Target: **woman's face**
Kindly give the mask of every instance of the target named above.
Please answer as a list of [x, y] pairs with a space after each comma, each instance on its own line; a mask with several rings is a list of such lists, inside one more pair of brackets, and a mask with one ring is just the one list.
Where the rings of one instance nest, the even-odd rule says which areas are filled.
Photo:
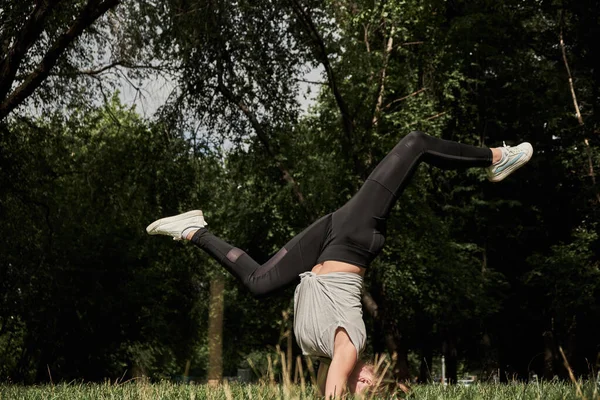
[[372, 386], [375, 382], [375, 378], [373, 372], [373, 367], [360, 361], [359, 360], [348, 380], [348, 387], [351, 393], [355, 394], [359, 394], [363, 392], [368, 388]]

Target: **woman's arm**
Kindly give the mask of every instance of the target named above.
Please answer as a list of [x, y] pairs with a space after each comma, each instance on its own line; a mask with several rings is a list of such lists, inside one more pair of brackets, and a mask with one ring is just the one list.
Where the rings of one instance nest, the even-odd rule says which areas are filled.
[[325, 391], [326, 399], [341, 397], [345, 391], [348, 378], [355, 366], [358, 360], [356, 347], [355, 347], [344, 328], [338, 328], [335, 333], [333, 358], [328, 370]]

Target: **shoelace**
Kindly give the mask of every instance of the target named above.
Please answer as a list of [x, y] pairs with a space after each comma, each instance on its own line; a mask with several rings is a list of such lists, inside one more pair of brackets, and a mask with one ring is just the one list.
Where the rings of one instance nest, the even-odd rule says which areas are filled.
[[514, 148], [510, 146], [506, 145], [505, 141], [503, 141], [503, 149], [504, 149], [502, 158], [493, 166], [497, 166], [505, 164], [510, 158], [511, 157], [518, 153], [518, 151]]
[[518, 149], [510, 146], [507, 146], [503, 140], [504, 149], [505, 147], [507, 151], [507, 154], [510, 156], [514, 156], [522, 152]]

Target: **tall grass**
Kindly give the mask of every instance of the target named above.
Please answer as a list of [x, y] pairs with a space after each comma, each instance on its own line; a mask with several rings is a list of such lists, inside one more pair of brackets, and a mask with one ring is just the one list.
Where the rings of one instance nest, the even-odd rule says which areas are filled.
[[[154, 383], [141, 381], [116, 384], [110, 383], [98, 384], [78, 383], [28, 386], [0, 385], [0, 400], [48, 400], [52, 399], [81, 400], [109, 400], [185, 400], [280, 399], [310, 399], [319, 397], [311, 384], [303, 386], [294, 384], [284, 385], [263, 383], [257, 384], [227, 383], [214, 387], [204, 384], [176, 384], [168, 382]], [[415, 385], [409, 395], [401, 395], [400, 398], [431, 400], [567, 400], [600, 400], [598, 384], [579, 381], [579, 391], [573, 383], [550, 382], [523, 384], [480, 384], [465, 386]], [[355, 398], [348, 395], [348, 399]]]
[[[0, 384], [0, 400], [153, 400], [232, 400], [243, 399], [296, 400], [321, 398], [316, 387], [316, 372], [310, 358], [306, 358], [308, 379], [305, 378], [301, 357], [297, 356], [295, 361], [277, 345], [277, 356], [273, 357], [267, 353], [267, 371], [261, 371], [248, 359], [249, 364], [259, 378], [259, 383], [224, 382], [218, 385], [192, 383], [188, 384], [174, 383], [169, 381], [153, 383], [143, 377], [137, 380], [98, 383], [67, 383], [25, 386], [19, 385]], [[586, 381], [576, 379], [561, 348], [560, 352], [571, 380], [567, 382], [558, 381], [526, 383], [513, 382], [508, 384], [478, 383], [470, 386], [429, 384], [412, 386], [409, 395], [399, 391], [393, 399], [439, 400], [600, 400], [600, 380]], [[373, 361], [377, 384], [381, 383], [392, 363], [394, 356], [381, 355], [375, 357]], [[387, 398], [367, 394], [365, 398], [346, 394], [345, 399], [360, 399], [367, 400]], [[291, 329], [281, 336], [291, 341]], [[280, 373], [275, 373], [275, 367], [280, 365]], [[52, 382], [51, 370], [48, 376]]]

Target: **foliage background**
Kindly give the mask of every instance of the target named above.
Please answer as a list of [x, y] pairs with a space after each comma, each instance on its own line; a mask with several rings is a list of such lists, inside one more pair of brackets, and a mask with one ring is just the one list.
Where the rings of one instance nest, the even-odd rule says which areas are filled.
[[[55, 380], [94, 380], [144, 374], [156, 378], [180, 375], [189, 359], [193, 376], [205, 376], [207, 357], [207, 308], [209, 280], [221, 269], [193, 246], [147, 237], [143, 228], [156, 218], [202, 207], [214, 232], [263, 261], [317, 217], [342, 205], [393, 145], [412, 129], [473, 145], [496, 146], [530, 140], [536, 152], [530, 163], [501, 184], [488, 183], [482, 170], [444, 171], [422, 165], [395, 209], [389, 224], [386, 250], [370, 268], [365, 285], [365, 313], [370, 339], [367, 354], [397, 352], [396, 376], [429, 379], [435, 358], [445, 355], [451, 380], [464, 371], [476, 371], [483, 377], [567, 377], [559, 346], [578, 375], [590, 374], [599, 367], [600, 291], [598, 223], [599, 192], [595, 174], [600, 158], [598, 133], [599, 71], [595, 62], [600, 12], [596, 1], [312, 1], [119, 1], [96, 1], [0, 2], [0, 216], [0, 379], [27, 383], [47, 381], [49, 369]], [[293, 287], [265, 301], [257, 301], [228, 276], [224, 339], [226, 374], [234, 374], [247, 357], [265, 360], [289, 325], [281, 313], [289, 308]], [[133, 106], [119, 103], [116, 89], [124, 80], [135, 89], [152, 79], [168, 79], [175, 88], [155, 115], [143, 119]], [[308, 113], [302, 113], [298, 90], [306, 71], [321, 70], [316, 99]]]

